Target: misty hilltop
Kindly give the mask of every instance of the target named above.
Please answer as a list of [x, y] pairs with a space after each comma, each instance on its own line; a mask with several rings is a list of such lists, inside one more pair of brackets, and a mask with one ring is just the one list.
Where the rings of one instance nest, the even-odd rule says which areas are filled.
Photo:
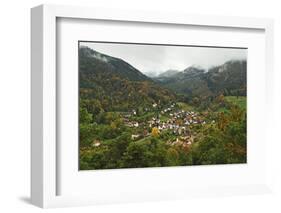
[[191, 66], [187, 68], [182, 71], [173, 72], [168, 75], [159, 75], [153, 79], [160, 84], [176, 92], [187, 95], [192, 96], [205, 96], [221, 94], [230, 95], [246, 95], [246, 80], [247, 62], [244, 60], [232, 60], [224, 63], [224, 64], [213, 67], [206, 70], [198, 66]]
[[81, 46], [80, 49], [80, 68], [82, 72], [82, 73], [87, 74], [95, 73], [96, 74], [100, 72], [104, 75], [108, 74], [117, 75], [125, 79], [136, 81], [139, 81], [150, 80], [149, 78], [134, 67], [125, 61], [121, 59], [117, 58], [104, 54], [103, 54], [85, 46]]

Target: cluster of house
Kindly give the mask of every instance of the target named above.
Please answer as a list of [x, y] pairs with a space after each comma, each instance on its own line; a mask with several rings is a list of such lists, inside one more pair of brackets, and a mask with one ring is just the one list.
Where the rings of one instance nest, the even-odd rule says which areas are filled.
[[[174, 141], [173, 144], [185, 143], [186, 144], [192, 143], [192, 137], [190, 133], [190, 129], [189, 126], [194, 124], [198, 124], [205, 125], [206, 123], [199, 114], [193, 111], [177, 110], [176, 108], [176, 104], [172, 103], [167, 107], [161, 110], [157, 117], [153, 117], [145, 123], [140, 123], [136, 121], [131, 120], [130, 117], [136, 115], [136, 110], [132, 110], [132, 112], [124, 114], [123, 118], [126, 126], [134, 128], [137, 128], [141, 126], [146, 126], [150, 128], [157, 127], [160, 132], [166, 130], [172, 130], [175, 135], [180, 136], [176, 139], [179, 141]], [[132, 139], [137, 139], [141, 136], [138, 134], [133, 134]], [[161, 121], [160, 116], [170, 117], [165, 121]], [[155, 102], [152, 106], [154, 109], [158, 106]]]
[[198, 114], [198, 113], [192, 111], [184, 112], [183, 109], [181, 113], [183, 113], [185, 117], [184, 119], [184, 123], [185, 125], [196, 124], [200, 124], [205, 125], [206, 123]]
[[[170, 106], [162, 110], [161, 111], [160, 116], [163, 115], [169, 115], [170, 118], [165, 122], [160, 120], [159, 117], [154, 117], [150, 120], [148, 122], [149, 128], [157, 126], [159, 130], [172, 129], [177, 129], [181, 126], [187, 126], [193, 124], [200, 124], [204, 125], [206, 123], [198, 114], [198, 113], [191, 111], [179, 110], [175, 111], [174, 108], [175, 108], [175, 104], [171, 104]], [[140, 123], [133, 121], [130, 120], [131, 115], [136, 115], [136, 111], [134, 109], [131, 114], [127, 114], [123, 116], [125, 124], [130, 127], [139, 127]], [[180, 119], [184, 121], [183, 125], [181, 125], [177, 124], [177, 120], [179, 120]], [[155, 105], [157, 104], [153, 104], [153, 106]]]
[[130, 118], [132, 116], [136, 115], [136, 110], [132, 110], [132, 112], [130, 113], [124, 113], [123, 116], [123, 120], [126, 126], [131, 127], [139, 127], [139, 123], [135, 121], [131, 121]]
[[169, 112], [172, 111], [175, 106], [174, 102], [173, 104], [170, 105], [170, 107], [166, 108], [161, 111], [161, 114], [164, 114]]
[[[167, 112], [169, 113], [170, 118], [166, 121], [161, 122], [159, 118], [157, 118], [153, 117], [152, 120], [148, 121], [149, 125], [149, 127], [157, 126], [160, 131], [166, 129], [175, 129], [180, 131], [184, 131], [186, 129], [185, 127], [190, 125], [193, 124], [201, 124], [203, 125], [207, 123], [198, 115], [198, 113], [191, 111], [179, 110], [175, 112], [170, 112], [171, 110], [171, 108], [166, 108], [168, 109], [164, 109], [161, 113], [166, 111]], [[179, 119], [183, 121], [183, 124], [179, 124], [178, 121]]]
[[124, 120], [126, 126], [131, 127], [139, 127], [140, 126], [139, 122], [135, 121]]
[[176, 123], [176, 119], [175, 121], [172, 117], [172, 119], [168, 119], [167, 121], [162, 121], [158, 118], [153, 117], [152, 120], [148, 121], [149, 126], [150, 128], [155, 127], [157, 127], [160, 132], [164, 130], [170, 129], [168, 130], [173, 130], [173, 133], [179, 135], [185, 134], [189, 134], [189, 130], [187, 126], [183, 126], [179, 124]]

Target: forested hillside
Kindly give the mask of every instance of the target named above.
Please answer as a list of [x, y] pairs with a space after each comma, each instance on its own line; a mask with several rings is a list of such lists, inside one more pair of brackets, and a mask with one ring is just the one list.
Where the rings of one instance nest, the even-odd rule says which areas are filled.
[[[80, 82], [80, 98], [89, 111], [98, 110], [110, 111], [114, 110], [125, 111], [131, 110], [137, 107], [141, 107], [144, 108], [151, 105], [151, 104], [160, 102], [166, 104], [174, 100], [175, 98], [175, 94], [167, 89], [158, 85], [135, 68], [121, 59], [116, 58], [99, 53], [87, 47], [82, 47], [80, 50], [79, 72]], [[94, 106], [98, 106], [99, 109], [90, 109]]]
[[247, 66], [247, 61], [237, 61], [229, 61], [219, 66], [213, 67], [208, 70], [204, 70], [203, 68], [193, 67], [189, 67], [181, 72], [177, 72], [172, 75], [166, 76], [161, 75], [155, 78], [155, 80], [164, 86], [173, 90], [179, 93], [184, 94], [191, 97], [202, 96], [219, 95], [217, 94], [229, 95], [246, 96], [246, 84], [247, 78], [246, 74]]

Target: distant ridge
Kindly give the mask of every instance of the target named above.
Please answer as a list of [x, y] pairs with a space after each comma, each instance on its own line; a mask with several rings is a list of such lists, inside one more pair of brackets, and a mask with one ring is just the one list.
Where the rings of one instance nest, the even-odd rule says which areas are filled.
[[246, 80], [247, 62], [244, 60], [230, 60], [221, 65], [210, 68], [207, 71], [199, 66], [191, 66], [187, 68], [182, 71], [166, 76], [157, 76], [154, 80], [164, 86], [174, 91], [185, 95], [192, 96], [205, 96], [221, 94], [230, 95], [239, 95], [246, 96]]

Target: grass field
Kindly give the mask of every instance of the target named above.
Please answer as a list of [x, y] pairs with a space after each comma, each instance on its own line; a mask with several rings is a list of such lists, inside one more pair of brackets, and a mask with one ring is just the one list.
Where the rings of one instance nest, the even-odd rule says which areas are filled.
[[242, 96], [237, 96], [239, 97], [233, 96], [226, 96], [225, 98], [227, 102], [231, 103], [238, 106], [242, 109], [246, 111], [247, 99], [246, 97]]
[[194, 108], [186, 103], [181, 102], [177, 102], [178, 106], [182, 109], [186, 111], [192, 111]]

